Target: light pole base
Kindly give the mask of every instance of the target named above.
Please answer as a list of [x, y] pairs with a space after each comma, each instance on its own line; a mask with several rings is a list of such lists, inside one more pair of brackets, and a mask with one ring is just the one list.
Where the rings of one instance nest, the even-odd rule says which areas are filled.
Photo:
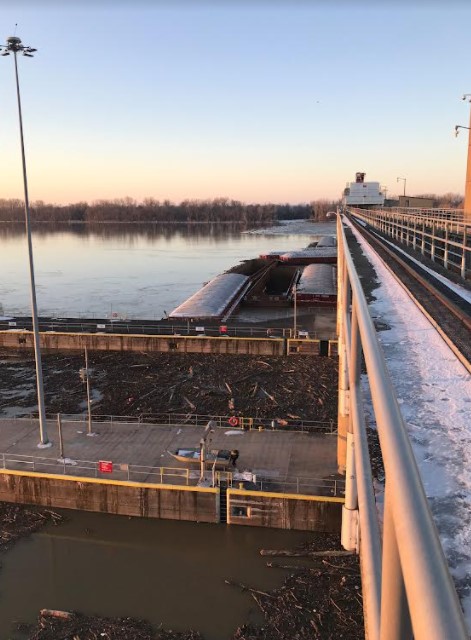
[[53, 442], [49, 441], [45, 443], [40, 442], [39, 444], [38, 442], [37, 448], [42, 449], [44, 449], [52, 447]]

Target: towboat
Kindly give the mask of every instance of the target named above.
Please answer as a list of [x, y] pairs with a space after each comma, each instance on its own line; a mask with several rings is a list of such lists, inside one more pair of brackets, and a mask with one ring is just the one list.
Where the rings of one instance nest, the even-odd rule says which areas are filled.
[[[195, 448], [183, 447], [185, 448], [180, 448], [173, 452], [169, 451], [170, 455], [180, 462], [195, 464], [200, 464], [201, 460], [200, 458], [201, 452], [199, 447]], [[205, 463], [212, 464], [216, 461], [216, 466], [227, 466], [230, 461], [230, 450], [218, 449], [213, 449], [205, 452]]]

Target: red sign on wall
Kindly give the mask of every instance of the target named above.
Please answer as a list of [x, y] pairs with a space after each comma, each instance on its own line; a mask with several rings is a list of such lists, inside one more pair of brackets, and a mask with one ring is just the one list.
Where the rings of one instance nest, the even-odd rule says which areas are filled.
[[104, 473], [112, 473], [113, 469], [113, 465], [112, 461], [99, 461], [98, 466], [99, 464], [98, 471]]
[[222, 334], [222, 333], [226, 334], [228, 329], [227, 326], [228, 325], [220, 325], [219, 330], [220, 333]]

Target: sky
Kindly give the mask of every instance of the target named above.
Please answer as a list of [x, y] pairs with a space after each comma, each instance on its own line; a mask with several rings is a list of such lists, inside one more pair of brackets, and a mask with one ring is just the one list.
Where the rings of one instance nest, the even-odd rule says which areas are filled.
[[[0, 0], [0, 42], [15, 31], [25, 44], [39, 49], [34, 58], [18, 57], [31, 200], [60, 203], [129, 197], [178, 200], [226, 197], [251, 202], [306, 202], [319, 198], [338, 198], [357, 170], [366, 172], [366, 179], [386, 185], [389, 197], [403, 191], [399, 177], [407, 178], [407, 194], [464, 192], [468, 131], [453, 136], [455, 124], [468, 126], [470, 107], [460, 96], [471, 91], [471, 50], [469, 46], [471, 3], [413, 1], [406, 3], [275, 1], [233, 2], [97, 0], [79, 2]], [[13, 61], [11, 56], [0, 59], [0, 198], [23, 198], [23, 193]]]

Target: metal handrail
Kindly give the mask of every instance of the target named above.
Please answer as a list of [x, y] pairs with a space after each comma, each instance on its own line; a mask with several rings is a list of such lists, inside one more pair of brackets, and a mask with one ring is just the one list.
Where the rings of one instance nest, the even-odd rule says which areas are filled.
[[[399, 640], [409, 636], [410, 625], [417, 640], [465, 640], [468, 636], [464, 619], [456, 592], [442, 549], [406, 429], [358, 275], [348, 248], [342, 223], [339, 216], [338, 227], [340, 297], [340, 358], [348, 357], [348, 384], [351, 409], [349, 431], [353, 433], [354, 451], [354, 467], [347, 468], [346, 506], [355, 503], [355, 492], [358, 488], [363, 587], [367, 635], [368, 639]], [[379, 529], [376, 511], [372, 502], [371, 472], [368, 453], [365, 449], [365, 421], [362, 415], [360, 379], [359, 373], [362, 353], [365, 362], [386, 475], [382, 560], [379, 560], [380, 541], [377, 537]], [[359, 478], [353, 487], [349, 482], [356, 472]]]
[[382, 210], [370, 210], [354, 208], [347, 209], [356, 219], [368, 224], [384, 235], [389, 236], [394, 242], [403, 244], [417, 251], [434, 262], [436, 261], [447, 270], [458, 272], [464, 281], [471, 276], [470, 266], [471, 258], [471, 221], [457, 221], [452, 219], [421, 216], [411, 213], [399, 213]]
[[409, 215], [415, 215], [446, 220], [464, 221], [464, 209], [448, 208], [434, 208], [412, 207], [382, 207], [381, 211], [388, 213], [397, 213]]
[[[27, 468], [28, 472], [50, 475], [56, 475], [60, 473], [65, 476], [74, 477], [81, 475], [85, 477], [104, 477], [113, 478], [119, 482], [118, 476], [123, 476], [126, 481], [132, 482], [134, 478], [143, 477], [145, 482], [149, 484], [165, 484], [164, 478], [173, 478], [172, 484], [183, 484], [188, 486], [191, 479], [196, 484], [200, 477], [200, 472], [199, 468], [155, 466], [118, 462], [113, 462], [113, 470], [109, 472], [99, 472], [99, 461], [68, 459], [60, 459], [19, 454], [5, 453], [0, 452], [0, 469], [13, 470], [17, 467], [23, 469]], [[343, 480], [290, 476], [279, 478], [270, 478], [263, 476], [256, 476], [252, 484], [260, 490], [278, 492], [282, 491], [304, 495], [328, 495], [337, 497], [344, 495], [345, 485]], [[227, 481], [230, 485], [237, 484], [233, 471], [224, 470], [216, 472], [217, 485], [222, 480]], [[156, 482], [151, 476], [160, 477], [160, 482]], [[53, 469], [48, 472], [43, 469]]]
[[[228, 422], [232, 416], [224, 416], [205, 414], [179, 413], [157, 413], [153, 414], [142, 414], [135, 416], [104, 415], [92, 414], [93, 423], [108, 424], [112, 426], [122, 424], [134, 424], [151, 426], [206, 426], [209, 421], [214, 421], [217, 428], [236, 430], [255, 430], [313, 432], [318, 432], [328, 434], [335, 434], [338, 430], [333, 420], [325, 421], [319, 421], [304, 419], [282, 419], [278, 417], [265, 418], [246, 416], [237, 416], [238, 424], [233, 426]], [[62, 422], [87, 422], [88, 414], [81, 413], [79, 414], [61, 414]], [[0, 418], [0, 425], [3, 420], [26, 420], [37, 419], [37, 414], [32, 414], [5, 419]], [[46, 414], [47, 419], [55, 422], [58, 414]]]
[[[193, 322], [182, 325], [176, 324], [168, 324], [156, 321], [152, 323], [145, 319], [113, 319], [107, 318], [101, 319], [64, 317], [47, 319], [39, 318], [39, 327], [41, 331], [68, 332], [76, 331], [93, 333], [98, 331], [112, 333], [119, 333], [140, 334], [162, 336], [210, 336], [253, 337], [267, 337], [280, 339], [294, 337], [293, 328], [244, 325], [224, 325], [228, 328], [221, 332], [220, 325], [201, 323], [201, 328], [197, 329], [200, 324]], [[22, 325], [31, 326], [31, 316], [15, 315], [11, 321], [5, 320], [0, 322], [0, 326], [5, 327]]]

